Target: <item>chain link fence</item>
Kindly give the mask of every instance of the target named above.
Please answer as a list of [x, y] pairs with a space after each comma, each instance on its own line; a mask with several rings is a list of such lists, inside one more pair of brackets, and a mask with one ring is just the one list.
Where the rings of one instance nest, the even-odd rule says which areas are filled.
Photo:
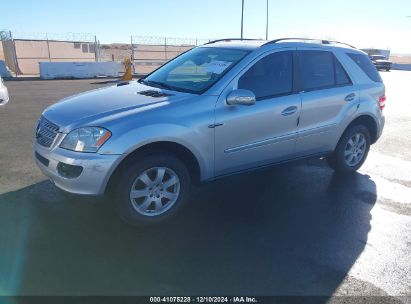
[[132, 36], [131, 39], [132, 54], [131, 59], [133, 63], [135, 73], [140, 74], [146, 74], [151, 72], [159, 67], [168, 61], [198, 45], [199, 40], [194, 38], [184, 38], [162, 37]]
[[11, 32], [6, 30], [1, 30], [0, 33], [0, 60], [1, 60], [5, 61], [6, 67], [11, 71], [15, 73], [18, 71], [18, 67], [16, 57], [16, 52]]
[[4, 60], [7, 66], [16, 76], [25, 75], [39, 75], [39, 62], [80, 62], [97, 61], [98, 55], [98, 43], [95, 37], [90, 34], [74, 33], [57, 34], [49, 33], [36, 33], [14, 32], [1, 31], [0, 35], [3, 54], [2, 58], [0, 53], [0, 60]]
[[90, 33], [76, 33], [72, 32], [62, 33], [52, 33], [48, 32], [46, 33], [32, 32], [28, 32], [12, 31], [14, 32], [9, 32], [13, 39], [17, 39], [28, 40], [44, 40], [65, 41], [78, 42], [76, 41], [88, 42], [90, 43], [95, 41], [95, 36]]
[[204, 44], [210, 41], [210, 39], [184, 38], [145, 36], [130, 36], [130, 43], [122, 43], [100, 44], [96, 36], [88, 33], [43, 33], [13, 32], [5, 30], [0, 31], [0, 60], [4, 60], [8, 68], [14, 76], [29, 75], [39, 75], [39, 62], [79, 62], [102, 61], [119, 61], [123, 62], [127, 58], [132, 61], [134, 72], [138, 74], [145, 74], [149, 73], [160, 66], [184, 52], [196, 46]]

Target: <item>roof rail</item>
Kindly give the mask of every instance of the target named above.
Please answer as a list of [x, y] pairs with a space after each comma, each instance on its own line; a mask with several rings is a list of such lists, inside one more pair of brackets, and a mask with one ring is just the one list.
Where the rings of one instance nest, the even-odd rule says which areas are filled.
[[346, 43], [335, 41], [321, 39], [303, 38], [278, 38], [280, 39], [271, 40], [264, 44], [265, 45], [271, 44], [275, 44], [275, 43], [287, 40], [293, 40], [314, 41], [318, 41], [322, 44], [343, 44], [348, 46], [352, 48], [356, 48], [355, 47]]
[[323, 44], [328, 44], [330, 43], [326, 40], [317, 39], [305, 38], [281, 38], [277, 39], [269, 41], [263, 45], [272, 44], [274, 44], [278, 42], [289, 40], [302, 40], [307, 41], [305, 40], [314, 41], [318, 41], [322, 43]]
[[206, 44], [204, 45], [211, 44], [224, 41], [232, 41], [230, 40], [239, 41], [248, 41], [259, 40], [261, 39], [256, 39], [240, 38], [227, 38], [223, 39], [219, 39], [211, 41], [209, 41], [208, 43], [204, 43]]
[[337, 44], [341, 44], [346, 45], [352, 48], [356, 49], [357, 48], [349, 44], [343, 42], [335, 41], [329, 40], [331, 41], [327, 41], [332, 44], [332, 43]]

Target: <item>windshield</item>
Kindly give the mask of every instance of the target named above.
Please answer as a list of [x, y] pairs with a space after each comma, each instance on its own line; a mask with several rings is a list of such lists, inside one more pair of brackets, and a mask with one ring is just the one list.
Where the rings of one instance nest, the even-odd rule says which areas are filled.
[[384, 59], [382, 60], [387, 59], [382, 55], [372, 55], [370, 56], [372, 60], [379, 60]]
[[211, 47], [213, 48], [202, 47], [192, 49], [166, 64], [145, 78], [141, 80], [142, 83], [167, 89], [193, 93], [201, 93], [208, 89], [230, 69], [244, 57], [250, 51], [244, 50]]

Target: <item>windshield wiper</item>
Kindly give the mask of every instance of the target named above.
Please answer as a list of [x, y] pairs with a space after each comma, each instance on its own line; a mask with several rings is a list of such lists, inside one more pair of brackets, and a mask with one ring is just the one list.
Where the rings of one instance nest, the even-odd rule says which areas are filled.
[[186, 93], [197, 94], [199, 93], [188, 89], [186, 89], [177, 87], [168, 85], [168, 84], [161, 82], [142, 79], [141, 79], [137, 82], [150, 86], [160, 88], [162, 88], [174, 91]]
[[146, 80], [142, 79], [141, 81], [142, 83], [150, 86], [150, 85], [155, 87], [162, 88], [170, 90], [172, 90], [174, 89], [170, 86], [162, 82]]

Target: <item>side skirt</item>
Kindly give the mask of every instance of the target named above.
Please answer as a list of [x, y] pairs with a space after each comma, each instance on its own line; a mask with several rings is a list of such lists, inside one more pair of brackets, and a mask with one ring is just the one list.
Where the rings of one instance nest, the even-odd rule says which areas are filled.
[[304, 160], [321, 158], [322, 157], [326, 157], [332, 154], [334, 152], [332, 151], [327, 151], [329, 152], [324, 152], [312, 154], [305, 156], [290, 159], [278, 162], [268, 163], [270, 164], [263, 165], [256, 167], [242, 170], [233, 172], [231, 173], [220, 175], [213, 178], [202, 181], [200, 182], [203, 183], [207, 183], [230, 176], [243, 174], [255, 171], [260, 171], [274, 167], [280, 165], [299, 161]]

